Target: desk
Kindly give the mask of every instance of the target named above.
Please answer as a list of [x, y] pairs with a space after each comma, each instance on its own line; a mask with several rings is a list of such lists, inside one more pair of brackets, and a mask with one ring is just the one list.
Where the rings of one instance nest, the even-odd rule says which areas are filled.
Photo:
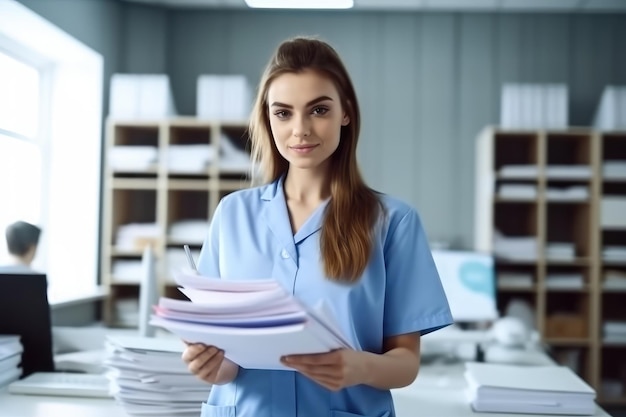
[[[464, 391], [466, 384], [463, 376], [464, 365], [461, 363], [448, 365], [429, 365], [423, 366], [417, 379], [413, 384], [405, 388], [392, 390], [397, 417], [520, 417], [524, 416], [519, 414], [479, 413], [473, 412], [465, 398]], [[113, 400], [19, 395], [12, 395], [0, 389], [0, 417], [43, 417], [70, 416], [93, 417], [128, 417], [122, 407]], [[598, 407], [593, 417], [609, 417], [611, 416]], [[547, 416], [539, 415], [525, 415], [529, 417], [557, 417], [554, 415]]]
[[[473, 412], [465, 396], [466, 383], [463, 375], [464, 363], [442, 365], [429, 365], [423, 366], [416, 381], [408, 387], [392, 390], [397, 417], [509, 417], [513, 416], [522, 417], [559, 417], [556, 415], [519, 414], [485, 413]], [[605, 411], [598, 407], [593, 417], [611, 417]]]
[[105, 399], [77, 398], [43, 396], [15, 395], [9, 394], [5, 389], [0, 391], [0, 417], [60, 417], [64, 416], [97, 417], [128, 417], [122, 407], [113, 400]]

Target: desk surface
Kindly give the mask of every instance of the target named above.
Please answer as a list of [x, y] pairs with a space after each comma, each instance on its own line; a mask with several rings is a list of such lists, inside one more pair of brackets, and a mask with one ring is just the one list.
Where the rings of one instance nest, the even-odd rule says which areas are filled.
[[[465, 416], [474, 417], [509, 417], [513, 416], [522, 417], [558, 417], [554, 415], [486, 413], [474, 412], [471, 408], [464, 392], [466, 385], [463, 375], [464, 367], [463, 363], [442, 365], [431, 365], [423, 366], [418, 377], [414, 383], [408, 387], [392, 390], [397, 417], [461, 417]], [[593, 417], [611, 417], [605, 411], [598, 407]]]
[[[392, 391], [397, 417], [501, 417], [522, 416], [517, 414], [483, 413], [473, 412], [465, 398], [464, 389], [466, 385], [463, 376], [463, 364], [453, 364], [451, 365], [429, 365], [423, 366], [416, 381], [410, 386]], [[14, 395], [8, 393], [4, 390], [0, 390], [0, 417], [39, 417], [62, 416], [101, 417], [127, 417], [124, 409], [113, 400], [79, 398]], [[611, 416], [598, 407], [594, 417], [609, 417]], [[537, 417], [556, 417], [552, 416], [533, 415]]]

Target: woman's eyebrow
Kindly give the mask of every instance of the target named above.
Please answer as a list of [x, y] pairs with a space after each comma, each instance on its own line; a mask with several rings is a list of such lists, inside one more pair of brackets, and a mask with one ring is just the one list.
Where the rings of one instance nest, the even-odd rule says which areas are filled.
[[[327, 101], [328, 100], [333, 101], [333, 99], [327, 96], [321, 96], [317, 98], [312, 100], [307, 103], [306, 102], [306, 107], [316, 104], [323, 101]], [[283, 103], [279, 102], [274, 102], [269, 106], [272, 107], [279, 107], [292, 109], [293, 107], [294, 106]]]

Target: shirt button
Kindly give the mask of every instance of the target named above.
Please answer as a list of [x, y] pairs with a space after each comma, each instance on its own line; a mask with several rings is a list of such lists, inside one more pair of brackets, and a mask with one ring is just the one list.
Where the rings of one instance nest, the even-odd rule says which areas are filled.
[[282, 258], [286, 259], [290, 258], [290, 256], [288, 252], [286, 251], [288, 250], [283, 249], [281, 253]]

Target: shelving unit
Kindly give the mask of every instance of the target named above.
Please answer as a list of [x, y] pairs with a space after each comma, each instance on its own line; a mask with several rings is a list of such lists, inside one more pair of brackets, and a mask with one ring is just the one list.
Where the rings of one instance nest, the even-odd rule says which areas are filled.
[[[475, 244], [476, 250], [493, 253], [496, 260], [496, 274], [498, 281], [498, 307], [503, 315], [510, 300], [522, 300], [530, 305], [535, 317], [535, 326], [557, 360], [572, 367], [596, 389], [602, 404], [626, 404], [626, 336], [614, 343], [606, 343], [603, 334], [603, 325], [611, 320], [626, 324], [625, 288], [603, 289], [604, 277], [608, 271], [626, 276], [626, 256], [610, 261], [603, 259], [602, 250], [606, 246], [626, 248], [626, 210], [623, 214], [624, 228], [602, 228], [601, 205], [605, 195], [626, 197], [626, 175], [609, 178], [602, 172], [608, 162], [626, 162], [626, 133], [596, 131], [589, 128], [573, 128], [555, 131], [543, 130], [504, 130], [487, 126], [477, 138]], [[620, 380], [624, 388], [610, 397], [602, 387], [607, 379]]]
[[[187, 243], [195, 254], [199, 253], [209, 222], [220, 199], [229, 193], [250, 186], [249, 171], [241, 164], [242, 158], [248, 162], [247, 122], [238, 123], [200, 120], [189, 116], [162, 120], [144, 121], [107, 120], [106, 136], [101, 257], [101, 281], [109, 290], [110, 295], [103, 306], [103, 320], [111, 327], [133, 327], [137, 325], [136, 319], [142, 256], [146, 245], [150, 245], [155, 255], [159, 293], [172, 297], [181, 297], [173, 282], [172, 272], [184, 258], [183, 245]], [[226, 153], [225, 138], [238, 154], [237, 166], [227, 165], [232, 154]]]
[[[626, 288], [618, 286], [612, 286], [606, 280], [612, 275], [617, 275], [626, 279], [626, 253], [620, 256], [608, 257], [604, 254], [604, 249], [615, 247], [626, 249], [626, 210], [616, 214], [624, 221], [620, 225], [604, 226], [600, 220], [599, 230], [600, 262], [599, 268], [600, 306], [600, 322], [598, 334], [601, 344], [599, 359], [602, 378], [609, 381], [621, 381], [623, 387], [626, 387], [626, 341], [626, 337], [613, 337], [605, 331], [604, 326], [612, 322], [622, 323], [626, 328]], [[620, 161], [626, 161], [626, 132], [604, 132], [599, 135], [600, 152], [602, 168], [601, 199], [610, 198], [621, 198], [625, 200], [622, 206], [626, 208], [626, 172], [611, 172], [611, 164]], [[603, 396], [602, 401], [607, 404], [614, 405], [626, 405], [626, 388], [622, 392]]]

